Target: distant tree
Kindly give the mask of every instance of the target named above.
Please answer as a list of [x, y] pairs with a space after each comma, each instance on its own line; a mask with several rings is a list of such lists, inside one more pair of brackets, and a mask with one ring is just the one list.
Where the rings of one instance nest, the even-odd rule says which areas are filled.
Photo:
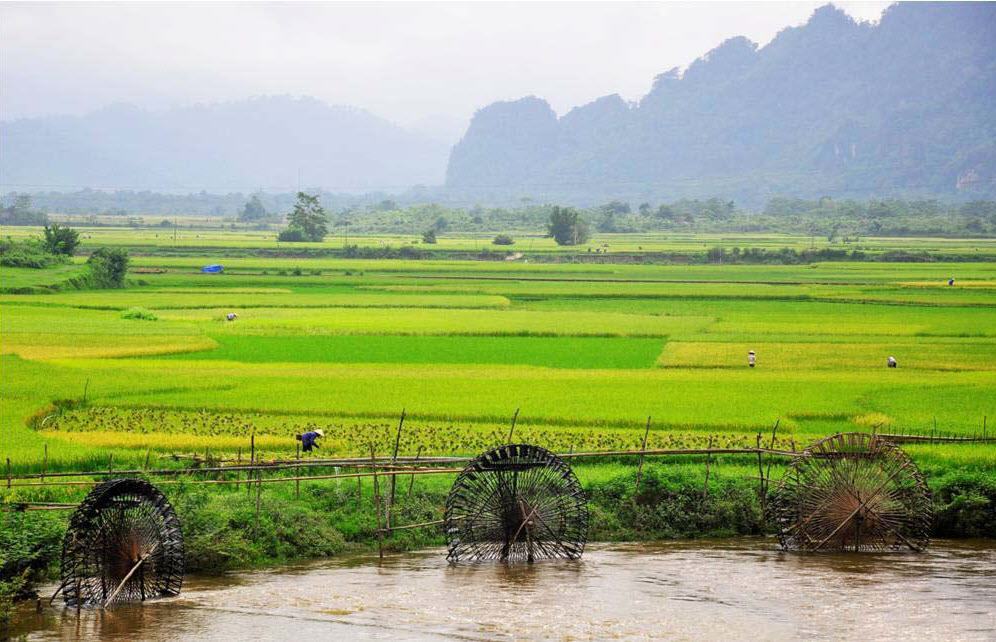
[[640, 204], [638, 209], [639, 213], [643, 216], [649, 216], [652, 210], [651, 203], [645, 202]]
[[13, 205], [13, 209], [14, 213], [20, 215], [32, 212], [32, 199], [30, 194], [22, 193], [20, 194], [16, 194]]
[[57, 255], [61, 255], [72, 256], [80, 242], [79, 237], [79, 233], [75, 230], [67, 226], [61, 226], [54, 222], [51, 226], [46, 225], [44, 228], [44, 246], [49, 253]]
[[87, 261], [89, 272], [89, 282], [92, 287], [101, 288], [120, 288], [124, 287], [129, 257], [126, 250], [119, 248], [110, 248], [102, 247], [93, 252]]
[[614, 213], [612, 214], [629, 214], [631, 211], [630, 206], [628, 203], [616, 200], [614, 200], [600, 207], [603, 211]]
[[612, 233], [617, 231], [617, 227], [615, 217], [615, 211], [611, 209], [605, 209], [602, 218], [597, 224], [598, 231], [608, 233]]
[[492, 243], [495, 245], [502, 245], [509, 246], [514, 244], [514, 239], [510, 235], [506, 234], [499, 234], [494, 237]]
[[298, 192], [293, 212], [288, 216], [288, 228], [278, 236], [278, 240], [289, 241], [306, 241], [321, 242], [328, 233], [328, 217], [324, 209], [320, 204], [318, 195], [312, 195], [302, 192]]
[[437, 244], [437, 238], [435, 229], [430, 228], [430, 229], [424, 232], [422, 236], [422, 242], [428, 244]]
[[589, 234], [587, 223], [581, 219], [578, 212], [572, 208], [555, 206], [551, 212], [548, 227], [548, 236], [553, 237], [556, 243], [563, 246], [576, 245], [587, 241]]
[[252, 222], [259, 221], [267, 217], [267, 212], [264, 206], [257, 194], [253, 194], [249, 200], [247, 201], [239, 215], [238, 219], [243, 222]]
[[391, 211], [398, 210], [398, 205], [394, 200], [386, 199], [379, 202], [375, 207], [376, 210], [381, 211]]
[[288, 227], [278, 233], [277, 240], [285, 242], [304, 242], [309, 240], [300, 228]]
[[438, 216], [433, 224], [433, 228], [435, 231], [440, 233], [446, 231], [450, 224], [448, 220], [443, 216]]
[[658, 207], [656, 214], [656, 217], [661, 219], [668, 220], [673, 220], [676, 218], [674, 210], [669, 205], [663, 204]]

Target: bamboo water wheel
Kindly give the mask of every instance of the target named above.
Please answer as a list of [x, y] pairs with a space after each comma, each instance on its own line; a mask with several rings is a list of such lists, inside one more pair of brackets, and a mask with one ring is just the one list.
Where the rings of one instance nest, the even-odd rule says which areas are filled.
[[897, 446], [879, 437], [863, 433], [843, 433], [814, 442], [794, 459], [771, 500], [771, 515], [779, 527], [779, 537], [783, 548], [790, 550], [817, 551], [842, 551], [923, 550], [928, 544], [932, 513], [931, 497], [923, 476], [912, 460]]
[[141, 601], [180, 594], [184, 568], [184, 549], [179, 520], [167, 499], [155, 486], [141, 479], [114, 479], [100, 484], [91, 491], [73, 514], [64, 540], [61, 564], [61, 590], [66, 604], [73, 606], [106, 606], [112, 603]]
[[448, 541], [448, 559], [453, 562], [464, 560], [494, 560], [508, 562], [532, 561], [545, 558], [579, 559], [586, 544], [589, 517], [586, 495], [570, 466], [551, 452], [539, 447], [525, 444], [504, 445], [481, 454], [464, 469], [454, 483], [446, 501], [444, 526]]

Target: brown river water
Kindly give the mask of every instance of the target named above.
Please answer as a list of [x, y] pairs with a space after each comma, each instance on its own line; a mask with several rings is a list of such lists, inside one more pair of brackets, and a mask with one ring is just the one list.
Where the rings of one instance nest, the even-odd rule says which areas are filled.
[[853, 639], [996, 640], [996, 541], [941, 541], [922, 554], [801, 554], [780, 552], [770, 539], [684, 541], [649, 544], [601, 544], [589, 546], [581, 562], [545, 561], [531, 565], [447, 564], [441, 548], [389, 556], [380, 562], [374, 554], [216, 577], [187, 577], [182, 595], [174, 599], [113, 608], [107, 612], [46, 609], [42, 615], [27, 615], [20, 628], [32, 640], [85, 638], [111, 640], [313, 640], [639, 640], [643, 639], [776, 640]]

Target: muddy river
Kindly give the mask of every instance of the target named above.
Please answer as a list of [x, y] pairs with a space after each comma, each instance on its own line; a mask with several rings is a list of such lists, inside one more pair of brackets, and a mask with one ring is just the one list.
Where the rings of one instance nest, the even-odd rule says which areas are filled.
[[580, 562], [545, 561], [533, 565], [447, 564], [442, 549], [386, 557], [360, 556], [216, 577], [188, 577], [180, 597], [138, 606], [120, 606], [106, 612], [49, 609], [20, 623], [31, 640], [98, 638], [109, 640], [452, 640], [761, 639], [780, 640], [855, 639], [996, 640], [996, 542], [937, 542], [924, 554], [806, 555], [780, 552], [771, 540], [747, 540], [591, 545]]

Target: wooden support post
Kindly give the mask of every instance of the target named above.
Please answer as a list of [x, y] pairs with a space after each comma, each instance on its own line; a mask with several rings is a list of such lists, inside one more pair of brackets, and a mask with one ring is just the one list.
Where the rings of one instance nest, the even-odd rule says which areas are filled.
[[651, 422], [651, 417], [648, 415], [644, 437], [643, 437], [639, 461], [635, 484], [634, 501], [638, 493], [642, 477], [642, 472], [649, 433]]
[[[251, 467], [255, 465], [255, 434], [254, 432], [251, 433], [250, 448], [250, 465]], [[252, 486], [251, 482], [252, 474], [251, 468], [247, 473], [247, 489], [248, 493], [252, 493]]]
[[[410, 498], [412, 493], [415, 476], [414, 471], [410, 477], [410, 481], [409, 488], [407, 493], [406, 498]], [[418, 462], [422, 451], [422, 445], [419, 445], [413, 464], [413, 467], [417, 467]]]
[[762, 510], [762, 515], [766, 515], [766, 503], [763, 468], [762, 464], [761, 441], [762, 437], [760, 432], [758, 432], [756, 437], [757, 459], [759, 478], [759, 498]]
[[88, 377], [85, 382], [82, 400], [82, 405], [86, 405], [88, 397], [88, 390], [90, 382], [90, 378]]
[[41, 480], [44, 483], [45, 475], [46, 471], [47, 472], [48, 450], [47, 442], [44, 446], [43, 463], [42, 469]]
[[[769, 455], [764, 478], [764, 491], [766, 496], [769, 488], [770, 472], [772, 459]], [[777, 432], [780, 423], [780, 419], [775, 422], [772, 433], [771, 441], [769, 444], [769, 450], [774, 450], [774, 446]]]
[[513, 415], [506, 443], [511, 444], [513, 439], [514, 431], [516, 426], [517, 420], [520, 410], [518, 407]]
[[[390, 482], [390, 490], [389, 499], [387, 503], [385, 520], [388, 532], [390, 532], [391, 526], [391, 514], [396, 495], [396, 485], [397, 475], [392, 475]], [[399, 449], [402, 430], [406, 414], [405, 408], [403, 409], [398, 426], [392, 455], [391, 464], [393, 470], [396, 465]]]
[[712, 453], [711, 452], [713, 444], [713, 436], [710, 434], [708, 445], [709, 454], [707, 455], [704, 486], [703, 493], [703, 500], [709, 497], [709, 478]]
[[375, 452], [373, 443], [371, 441], [370, 446], [371, 466], [373, 474], [373, 487], [376, 519], [378, 548], [379, 558], [383, 559], [383, 530], [381, 524], [381, 511], [378, 479], [377, 474], [377, 469]]
[[[301, 457], [301, 446], [300, 442], [296, 442], [296, 458], [300, 463]], [[300, 480], [295, 480], [295, 497], [299, 499], [300, 484]], [[298, 466], [295, 470], [295, 476], [300, 477], [300, 467]]]
[[11, 461], [9, 457], [6, 458], [7, 488], [10, 489], [11, 487], [11, 480], [12, 474], [11, 465]]
[[147, 471], [148, 470], [150, 454], [150, 450], [148, 447], [147, 450], [144, 462], [143, 471]]
[[108, 473], [111, 475], [113, 474], [113, 453], [109, 453]]
[[257, 483], [256, 484], [255, 518], [255, 532], [258, 533], [259, 527], [260, 507], [261, 503], [262, 477], [262, 470], [258, 469], [256, 472]]

